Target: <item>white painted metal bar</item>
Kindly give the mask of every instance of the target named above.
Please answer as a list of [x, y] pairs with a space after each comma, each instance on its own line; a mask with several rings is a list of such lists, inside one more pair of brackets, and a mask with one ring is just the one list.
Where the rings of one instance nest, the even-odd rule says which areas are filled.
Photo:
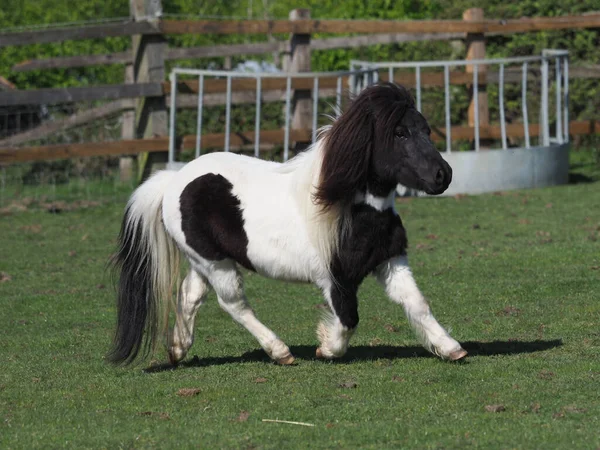
[[474, 111], [474, 129], [475, 147], [475, 151], [480, 151], [480, 127], [479, 104], [479, 93], [478, 78], [479, 66], [474, 64], [473, 69], [473, 89]]
[[[355, 79], [355, 75], [352, 73], [349, 77], [349, 86], [350, 96], [354, 95], [355, 89], [356, 80]], [[350, 71], [354, 73], [355, 68], [355, 64], [351, 62], [350, 65]]]
[[563, 113], [564, 117], [563, 124], [564, 129], [563, 132], [564, 141], [565, 143], [569, 142], [569, 63], [568, 56], [564, 56], [563, 62], [564, 78], [564, 84], [563, 93], [564, 97], [563, 106], [564, 111]]
[[567, 56], [569, 52], [567, 51], [569, 50], [555, 49], [544, 49], [543, 52], [543, 54], [545, 54], [549, 56]]
[[[525, 62], [538, 62], [544, 59], [544, 56], [532, 56], [528, 57], [494, 58], [488, 59], [466, 60], [460, 60], [452, 61], [452, 66], [462, 66], [478, 64], [479, 65], [493, 65], [502, 63], [507, 64], [519, 64]], [[388, 62], [378, 63], [365, 61], [353, 60], [354, 63], [360, 64], [364, 67], [375, 68], [385, 68], [392, 67], [396, 69], [401, 68], [428, 67], [438, 67], [444, 62], [434, 61], [406, 62]], [[563, 56], [568, 54], [568, 51], [558, 50], [554, 51], [550, 50], [545, 50], [543, 54], [555, 56]]]
[[231, 107], [232, 85], [232, 77], [230, 73], [227, 77], [226, 100], [226, 122], [224, 151], [228, 152], [230, 149], [230, 141], [231, 119]]
[[338, 77], [337, 79], [336, 92], [336, 116], [340, 116], [342, 112], [342, 77]]
[[421, 111], [421, 73], [420, 66], [415, 67], [416, 85], [416, 95], [417, 109], [420, 113]]
[[202, 122], [204, 89], [204, 75], [200, 75], [199, 78], [198, 101], [197, 114], [196, 144], [195, 151], [195, 158], [199, 158], [201, 151]]
[[556, 107], [556, 138], [561, 144], [563, 141], [562, 116], [562, 106], [561, 104], [562, 100], [561, 77], [562, 75], [560, 66], [560, 57], [556, 57], [555, 69], [556, 73], [555, 74], [556, 79], [555, 83]]
[[232, 73], [232, 71], [200, 69], [174, 68], [172, 72], [181, 75], [187, 75], [198, 76], [202, 74], [217, 77], [224, 77], [233, 76], [236, 78], [253, 78], [285, 79], [289, 77], [298, 78], [312, 78], [316, 77], [323, 78], [334, 78], [355, 75], [367, 74], [373, 72], [372, 63], [366, 62], [354, 62], [357, 64], [364, 64], [365, 67], [354, 71], [316, 72], [298, 72], [294, 73], [284, 72], [238, 72]]
[[313, 100], [312, 123], [312, 143], [315, 144], [317, 137], [317, 129], [318, 123], [317, 125], [318, 114], [319, 82], [319, 78], [315, 76], [313, 84]]
[[393, 67], [389, 67], [388, 70], [388, 80], [389, 82], [393, 82], [394, 76], [394, 69]]
[[284, 161], [287, 161], [289, 157], [289, 145], [290, 123], [290, 114], [291, 92], [291, 78], [292, 77], [288, 76], [286, 86], [286, 95], [285, 118], [284, 143], [284, 153], [283, 157]]
[[541, 73], [542, 77], [541, 82], [542, 83], [541, 90], [541, 96], [542, 94], [541, 103], [542, 129], [542, 146], [548, 146], [550, 141], [549, 136], [549, 129], [548, 106], [548, 60], [545, 58], [543, 58], [541, 66]]
[[[434, 61], [408, 62], [392, 62], [378, 63], [353, 60], [351, 63], [358, 65], [362, 68], [354, 71], [322, 72], [299, 72], [291, 75], [295, 78], [335, 77], [371, 73], [374, 69], [394, 67], [393, 68], [439, 67], [444, 62]], [[543, 60], [544, 56], [532, 56], [530, 57], [498, 58], [494, 59], [466, 60], [460, 60], [452, 61], [453, 66], [497, 64], [517, 64], [525, 62], [538, 62]], [[197, 76], [201, 74], [209, 75], [217, 77], [225, 77], [233, 75], [230, 71], [222, 71], [193, 69], [175, 68], [173, 72], [179, 74], [193, 75]], [[260, 72], [256, 73], [250, 72], [235, 72], [235, 78], [287, 78], [291, 74], [285, 73], [280, 73]], [[545, 50], [545, 54], [551, 55], [555, 57], [568, 55], [568, 51], [553, 51]]]
[[505, 119], [504, 98], [504, 64], [499, 64], [499, 106], [500, 122], [501, 132], [502, 148], [507, 149], [506, 123]]
[[[354, 86], [353, 95], [357, 95], [361, 90], [365, 80], [365, 76], [364, 74], [362, 75], [353, 75], [354, 79]], [[356, 72], [359, 73], [361, 72]]]
[[176, 129], [175, 125], [176, 113], [177, 82], [177, 74], [173, 72], [170, 75], [171, 88], [170, 107], [170, 119], [169, 142], [169, 150], [168, 159], [169, 163], [173, 163], [175, 160], [175, 144], [176, 139], [175, 135]]
[[445, 63], [444, 68], [444, 80], [445, 102], [446, 128], [446, 148], [447, 152], [451, 152], [451, 127], [450, 104], [449, 79], [449, 65]]
[[522, 111], [524, 132], [525, 144], [525, 148], [530, 148], [529, 121], [528, 123], [527, 93], [527, 79], [528, 63], [524, 62], [522, 66]]
[[255, 144], [254, 153], [255, 157], [259, 157], [260, 153], [260, 120], [261, 116], [262, 94], [262, 78], [258, 77], [256, 80], [256, 105], [255, 128]]

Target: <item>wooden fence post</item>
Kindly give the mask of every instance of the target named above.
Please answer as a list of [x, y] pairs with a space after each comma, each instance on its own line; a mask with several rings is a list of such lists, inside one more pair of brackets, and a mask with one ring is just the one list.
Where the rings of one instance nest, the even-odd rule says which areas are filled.
[[[134, 81], [137, 83], [152, 82], [165, 82], [165, 58], [167, 50], [167, 42], [164, 36], [157, 31], [157, 34], [143, 35], [135, 35], [132, 39]], [[137, 138], [148, 138], [164, 136], [168, 136], [168, 116], [165, 96], [141, 98], [137, 103], [136, 108], [135, 133]], [[135, 21], [151, 21], [159, 19], [162, 14], [162, 7], [161, 0], [130, 0], [130, 10]], [[138, 161], [139, 165], [139, 176], [141, 180], [147, 178], [150, 174], [154, 164], [167, 162], [168, 152], [142, 154]]]
[[[288, 72], [311, 72], [310, 34], [292, 34], [290, 41], [291, 52], [289, 62], [287, 69]], [[293, 113], [291, 125], [291, 129], [310, 129], [312, 126], [312, 109], [311, 90], [298, 90], [294, 90], [292, 103]], [[310, 10], [306, 9], [295, 9], [289, 12], [289, 20], [302, 20], [311, 18]], [[294, 152], [297, 153], [308, 147], [309, 142], [296, 142], [294, 146]]]
[[[487, 72], [487, 66], [481, 64], [478, 68], [478, 96], [479, 122], [480, 128], [485, 127], [489, 125], [489, 114], [488, 97], [485, 79]], [[467, 60], [478, 59], [485, 59], [485, 37], [483, 33], [467, 33], [466, 39], [467, 51]], [[468, 21], [480, 21], [484, 20], [484, 13], [482, 8], [471, 8], [463, 12], [463, 20]], [[468, 111], [468, 122], [469, 126], [474, 127], [475, 123], [475, 103], [473, 97], [471, 100]], [[466, 73], [473, 73], [475, 68], [471, 65], [466, 65]], [[469, 88], [472, 89], [472, 84]], [[470, 94], [472, 96], [472, 90]]]
[[[130, 140], [135, 139], [135, 112], [131, 110], [126, 110], [122, 116], [122, 125], [121, 140]], [[119, 160], [120, 180], [123, 182], [130, 182], [133, 178], [135, 163], [135, 157], [128, 155], [122, 155]], [[132, 63], [127, 63], [125, 66], [125, 83], [128, 84], [134, 83], [134, 72]]]

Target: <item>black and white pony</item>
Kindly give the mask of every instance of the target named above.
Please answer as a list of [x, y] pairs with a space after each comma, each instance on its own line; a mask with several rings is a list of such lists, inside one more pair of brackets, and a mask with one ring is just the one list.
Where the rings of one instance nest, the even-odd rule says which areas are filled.
[[114, 261], [120, 273], [118, 288], [118, 323], [110, 359], [116, 363], [129, 363], [148, 352], [167, 329], [169, 307], [179, 272], [180, 253], [186, 257], [191, 268], [180, 286], [174, 327], [168, 343], [168, 354], [173, 365], [183, 359], [192, 345], [196, 314], [211, 285], [222, 308], [247, 329], [274, 361], [289, 365], [295, 360], [287, 345], [256, 317], [246, 298], [239, 266], [274, 279], [312, 282], [321, 289], [330, 309], [316, 330], [320, 344], [315, 355], [328, 359], [342, 357], [359, 322], [357, 291], [365, 276], [375, 275], [393, 302], [401, 305], [423, 346], [443, 359], [458, 360], [467, 354], [436, 320], [415, 282], [407, 261], [407, 237], [393, 203], [397, 184], [435, 194], [443, 193], [451, 182], [452, 171], [431, 142], [429, 126], [405, 88], [386, 82], [363, 89], [347, 110], [328, 127], [310, 149], [283, 164], [223, 152], [203, 155], [177, 171], [159, 171], [133, 192], [126, 209], [119, 238], [120, 247]]

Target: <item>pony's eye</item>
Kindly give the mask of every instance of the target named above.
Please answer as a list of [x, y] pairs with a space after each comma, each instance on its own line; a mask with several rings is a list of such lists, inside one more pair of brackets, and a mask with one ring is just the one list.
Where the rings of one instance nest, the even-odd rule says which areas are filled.
[[403, 140], [408, 138], [408, 134], [405, 130], [401, 129], [397, 129], [399, 130], [396, 130], [395, 134], [399, 139]]

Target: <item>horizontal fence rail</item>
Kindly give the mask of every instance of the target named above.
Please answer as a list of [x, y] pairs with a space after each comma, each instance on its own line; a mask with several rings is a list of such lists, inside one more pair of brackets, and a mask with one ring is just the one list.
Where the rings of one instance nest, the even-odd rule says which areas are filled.
[[[170, 95], [171, 89], [171, 82], [154, 82], [81, 87], [55, 88], [26, 90], [0, 91], [0, 105], [44, 105], [79, 101], [110, 100]], [[411, 88], [416, 88], [419, 82], [421, 88], [444, 87], [444, 73], [420, 70], [420, 78], [402, 73], [394, 73], [395, 82]], [[569, 79], [600, 79], [600, 64], [589, 67], [569, 67], [568, 73]], [[470, 85], [473, 81], [472, 75], [461, 71], [449, 70], [449, 85]], [[224, 94], [226, 89], [225, 80], [207, 80], [205, 87], [205, 94]], [[177, 83], [177, 89], [180, 94], [198, 94], [198, 80], [189, 80]], [[505, 68], [504, 83], [522, 83], [522, 68]], [[254, 92], [253, 82], [246, 80], [232, 80], [232, 92]], [[263, 88], [263, 92], [286, 90], [285, 80], [269, 80]], [[479, 74], [479, 84], [498, 84], [500, 75], [496, 72]], [[308, 89], [312, 88], [310, 80], [296, 78], [292, 75], [292, 89]], [[534, 82], [540, 79], [541, 74], [527, 72], [527, 81]], [[331, 81], [324, 81], [323, 89], [336, 89], [336, 84]], [[389, 70], [378, 70], [378, 79], [387, 79]], [[347, 83], [349, 76], [343, 76], [343, 82]], [[468, 64], [477, 64], [475, 61]], [[224, 104], [224, 98], [220, 103]]]
[[162, 83], [133, 83], [127, 84], [104, 85], [85, 87], [53, 88], [25, 90], [0, 91], [0, 105], [5, 106], [28, 105], [42, 105], [77, 102], [82, 101], [109, 100], [151, 97], [164, 95], [164, 87]]
[[[291, 44], [287, 41], [210, 45], [182, 48], [170, 48], [166, 51], [165, 60], [169, 61], [200, 58], [263, 55], [272, 52], [291, 53]], [[311, 51], [355, 48], [376, 45], [410, 42], [461, 39], [465, 38], [465, 33], [425, 33], [419, 34], [399, 33], [391, 34], [377, 34], [316, 39], [311, 39], [310, 44]], [[46, 69], [71, 68], [111, 64], [127, 64], [133, 62], [132, 51], [100, 55], [86, 55], [66, 57], [43, 58], [24, 61], [12, 67], [12, 71], [19, 72]], [[494, 36], [494, 32], [487, 35]]]
[[170, 20], [160, 19], [149, 21], [126, 21], [79, 27], [52, 28], [41, 30], [0, 33], [0, 47], [14, 46], [85, 39], [93, 39], [123, 36], [163, 34], [270, 34], [351, 33], [489, 33], [507, 34], [549, 30], [557, 30], [573, 28], [600, 28], [600, 12], [591, 14], [553, 17], [541, 17], [501, 20], [484, 20], [468, 22], [460, 20], [405, 20], [401, 21], [381, 20], [222, 20]]
[[154, 34], [160, 33], [160, 27], [156, 22], [127, 20], [114, 23], [110, 23], [94, 25], [60, 27], [44, 29], [3, 33], [0, 33], [0, 48], [11, 46], [18, 46], [57, 42], [62, 42], [70, 40], [93, 39], [99, 39], [113, 37]]
[[[150, 152], [167, 152], [169, 148], [169, 137], [164, 137], [148, 139], [139, 139], [113, 142], [61, 144], [19, 148], [15, 147], [0, 148], [0, 164], [7, 164], [60, 159], [145, 153]], [[255, 132], [250, 132], [230, 134], [230, 150], [235, 151], [246, 151], [253, 152], [255, 148]], [[574, 135], [593, 135], [600, 134], [600, 121], [590, 120], [586, 121], [570, 121], [569, 126], [569, 132]], [[273, 145], [282, 144], [284, 137], [284, 130], [260, 130], [260, 152], [272, 150]], [[195, 150], [197, 143], [198, 135], [188, 135], [176, 139], [176, 145], [179, 150]], [[451, 130], [452, 139], [458, 141], [472, 138], [473, 133], [472, 127], [464, 126], [453, 126]], [[224, 133], [211, 133], [202, 135], [203, 145], [207, 147], [216, 147], [223, 144], [225, 138]], [[501, 133], [499, 124], [479, 128], [481, 139], [501, 139]], [[291, 141], [310, 141], [312, 137], [312, 129], [297, 130], [291, 129], [289, 137]], [[507, 124], [506, 133], [509, 138], [524, 138], [525, 130], [521, 124]], [[433, 128], [431, 137], [434, 142], [445, 142], [445, 136], [442, 130], [437, 130]], [[530, 123], [526, 131], [532, 136], [538, 134], [541, 129], [540, 124]]]

